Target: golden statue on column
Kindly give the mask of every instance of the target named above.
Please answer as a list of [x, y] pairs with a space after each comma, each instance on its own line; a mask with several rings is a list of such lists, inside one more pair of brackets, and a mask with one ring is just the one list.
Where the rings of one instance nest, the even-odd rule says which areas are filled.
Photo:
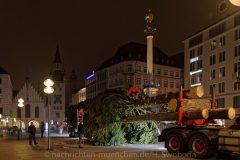
[[153, 19], [153, 14], [151, 13], [151, 9], [149, 9], [149, 13], [147, 15], [146, 13], [145, 20], [147, 21], [146, 28], [151, 27], [152, 27], [152, 24], [151, 23]]

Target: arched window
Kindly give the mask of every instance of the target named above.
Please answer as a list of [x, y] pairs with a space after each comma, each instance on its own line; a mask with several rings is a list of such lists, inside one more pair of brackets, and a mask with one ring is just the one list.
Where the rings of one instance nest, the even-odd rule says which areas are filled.
[[21, 108], [19, 107], [17, 107], [17, 118], [21, 118]]
[[28, 103], [25, 107], [25, 118], [30, 118], [30, 105]]
[[37, 105], [35, 108], [35, 118], [39, 118], [39, 107]]

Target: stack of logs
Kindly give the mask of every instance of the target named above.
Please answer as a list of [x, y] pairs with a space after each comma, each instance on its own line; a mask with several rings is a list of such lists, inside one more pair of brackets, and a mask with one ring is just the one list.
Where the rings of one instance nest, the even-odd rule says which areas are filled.
[[[193, 99], [195, 98], [199, 98], [203, 96], [204, 92], [203, 85], [183, 89], [182, 110], [183, 111], [182, 118], [184, 120], [208, 119], [234, 119], [235, 117], [235, 109], [231, 107], [232, 108], [225, 108], [211, 109], [212, 107], [212, 101], [207, 99]], [[128, 117], [123, 121], [126, 122], [134, 122], [161, 121], [173, 121], [178, 119], [179, 93], [179, 91], [172, 91], [174, 92], [170, 92], [146, 99], [146, 100], [135, 102], [134, 105], [140, 107], [155, 105], [159, 104], [168, 103], [168, 106], [169, 112], [165, 112], [145, 115], [133, 116]]]

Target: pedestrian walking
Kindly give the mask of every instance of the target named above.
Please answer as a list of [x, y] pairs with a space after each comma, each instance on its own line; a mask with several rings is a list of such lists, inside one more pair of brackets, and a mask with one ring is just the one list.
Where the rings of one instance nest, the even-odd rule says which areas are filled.
[[61, 135], [63, 131], [63, 127], [61, 123], [59, 129]]
[[32, 145], [32, 138], [34, 141], [35, 145], [39, 144], [38, 143], [37, 144], [35, 136], [36, 130], [36, 129], [34, 125], [33, 126], [33, 122], [30, 123], [32, 124], [28, 127], [29, 139], [29, 145]]
[[41, 122], [40, 128], [41, 132], [41, 138], [43, 138], [43, 135], [45, 130], [45, 126], [44, 122], [45, 121]]
[[83, 121], [81, 120], [78, 127], [78, 131], [79, 141], [79, 148], [84, 148], [80, 145], [82, 144], [82, 139], [84, 136], [84, 132]]

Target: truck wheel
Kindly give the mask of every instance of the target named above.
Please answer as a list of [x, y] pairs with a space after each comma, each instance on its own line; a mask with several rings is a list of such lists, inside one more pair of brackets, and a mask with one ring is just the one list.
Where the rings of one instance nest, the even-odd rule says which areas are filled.
[[201, 159], [208, 158], [214, 154], [212, 153], [216, 153], [211, 149], [211, 145], [210, 142], [207, 138], [207, 137], [201, 134], [194, 134], [190, 139], [188, 145], [189, 149], [192, 153], [190, 154], [196, 154], [191, 156]]
[[167, 136], [166, 140], [165, 144], [166, 142], [166, 146], [169, 153], [186, 153], [187, 151], [187, 147], [184, 143], [183, 139], [181, 138], [179, 134], [175, 133], [169, 133]]

